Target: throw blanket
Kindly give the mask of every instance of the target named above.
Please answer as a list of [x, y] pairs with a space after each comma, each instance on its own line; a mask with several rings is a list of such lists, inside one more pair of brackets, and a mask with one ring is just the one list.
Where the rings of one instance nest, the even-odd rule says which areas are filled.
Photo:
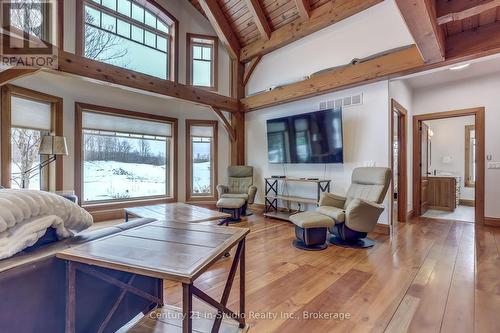
[[24, 249], [36, 243], [45, 233], [47, 228], [53, 227], [60, 239], [70, 237], [76, 232], [82, 231], [92, 225], [93, 221], [90, 214], [71, 201], [53, 193], [31, 190], [0, 189], [0, 259], [7, 258]]

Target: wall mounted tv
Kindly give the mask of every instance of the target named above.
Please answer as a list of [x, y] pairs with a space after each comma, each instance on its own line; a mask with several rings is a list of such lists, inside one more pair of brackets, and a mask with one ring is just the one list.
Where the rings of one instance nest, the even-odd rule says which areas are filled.
[[270, 163], [278, 164], [289, 163], [343, 163], [343, 143], [342, 120], [342, 110], [339, 108], [301, 114], [280, 118], [267, 120], [268, 159]]

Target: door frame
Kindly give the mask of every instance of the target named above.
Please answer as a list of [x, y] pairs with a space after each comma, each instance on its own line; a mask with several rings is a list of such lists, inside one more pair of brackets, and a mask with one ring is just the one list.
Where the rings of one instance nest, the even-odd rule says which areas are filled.
[[[398, 114], [398, 136], [400, 142], [398, 156], [398, 204], [398, 222], [406, 222], [408, 214], [407, 210], [408, 204], [408, 182], [407, 159], [407, 117], [408, 113], [406, 109], [399, 103], [395, 99], [391, 99], [390, 133], [391, 133], [390, 141], [391, 171], [394, 176], [394, 156], [393, 151], [394, 129], [394, 120], [393, 113], [395, 110]], [[392, 222], [393, 207], [394, 183], [392, 178], [391, 181], [391, 199], [390, 201], [391, 217]]]
[[421, 209], [419, 200], [420, 196], [420, 192], [421, 172], [419, 163], [420, 159], [419, 138], [418, 132], [419, 132], [420, 123], [424, 121], [451, 118], [466, 116], [474, 116], [476, 129], [476, 173], [475, 196], [475, 224], [484, 224], [485, 194], [485, 107], [476, 107], [465, 109], [455, 110], [433, 113], [417, 115], [413, 116], [413, 209], [417, 217], [421, 215]]

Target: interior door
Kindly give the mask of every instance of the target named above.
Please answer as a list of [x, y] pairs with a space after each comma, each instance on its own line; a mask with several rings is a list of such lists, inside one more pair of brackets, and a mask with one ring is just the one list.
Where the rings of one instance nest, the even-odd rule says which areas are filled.
[[429, 132], [429, 128], [426, 124], [422, 122], [420, 128], [420, 166], [421, 171], [420, 198], [420, 215], [424, 214], [428, 209], [429, 205], [429, 182], [428, 178], [429, 174], [428, 162], [429, 158], [429, 138], [428, 134]]

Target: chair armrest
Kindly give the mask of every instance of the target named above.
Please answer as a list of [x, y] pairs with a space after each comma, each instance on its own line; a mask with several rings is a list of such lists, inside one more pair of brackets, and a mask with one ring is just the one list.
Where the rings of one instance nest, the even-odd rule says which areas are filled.
[[344, 209], [346, 198], [341, 196], [330, 193], [324, 192], [326, 193], [323, 193], [320, 199], [319, 206], [328, 206], [335, 207], [340, 209]]
[[220, 199], [222, 195], [223, 194], [228, 192], [228, 187], [224, 185], [218, 184], [220, 185], [217, 185], [216, 189], [218, 193], [218, 198]]
[[249, 204], [253, 204], [254, 202], [257, 191], [257, 187], [255, 185], [251, 185], [248, 189], [248, 199], [247, 203]]
[[346, 210], [346, 226], [351, 229], [360, 232], [371, 232], [375, 227], [377, 223], [380, 216], [385, 208], [383, 205], [368, 201], [360, 199], [353, 199], [349, 204]]

